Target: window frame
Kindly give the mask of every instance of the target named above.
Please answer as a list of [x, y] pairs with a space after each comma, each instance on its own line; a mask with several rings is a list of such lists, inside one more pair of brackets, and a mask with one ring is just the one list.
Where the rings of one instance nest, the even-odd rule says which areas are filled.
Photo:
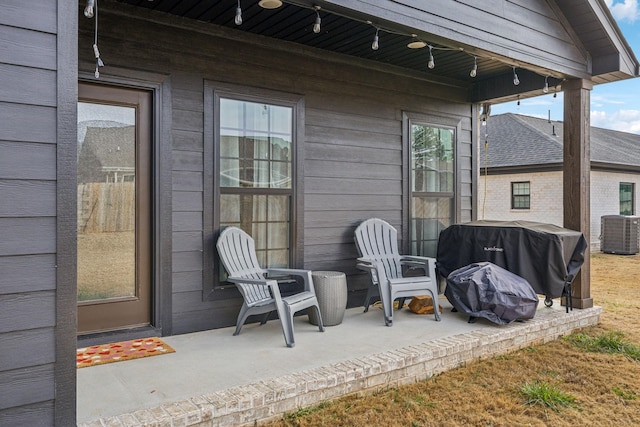
[[[450, 223], [454, 224], [459, 221], [460, 191], [459, 167], [460, 145], [459, 139], [462, 134], [462, 123], [459, 119], [431, 114], [408, 112], [403, 112], [403, 144], [405, 164], [403, 191], [405, 195], [403, 203], [403, 218], [406, 225], [402, 230], [403, 248], [404, 253], [412, 253], [413, 242], [411, 238], [413, 219], [414, 197], [433, 199], [448, 198], [450, 202]], [[453, 134], [453, 192], [413, 192], [413, 163], [412, 130], [413, 125], [420, 125], [451, 130]]]
[[[284, 191], [290, 194], [289, 267], [294, 268], [301, 268], [303, 260], [303, 221], [301, 216], [304, 211], [303, 182], [302, 171], [304, 131], [304, 99], [302, 95], [288, 93], [266, 89], [236, 85], [204, 80], [204, 92], [203, 201], [203, 300], [217, 300], [238, 297], [237, 287], [231, 284], [219, 284], [220, 270], [220, 263], [215, 245], [220, 231], [220, 201], [222, 192], [220, 185], [220, 142], [219, 107], [221, 98], [288, 107], [292, 109], [291, 188]], [[268, 194], [283, 194], [283, 189], [275, 188], [271, 189], [258, 187], [250, 189], [236, 188], [237, 193]]]
[[[511, 181], [511, 210], [531, 210], [531, 181]], [[515, 185], [520, 184], [528, 184], [528, 190], [527, 194], [515, 194], [514, 189]], [[520, 207], [516, 206], [515, 200], [516, 196], [521, 197], [526, 197], [528, 202], [526, 207]]]
[[[631, 216], [635, 215], [635, 183], [629, 182], [619, 182], [619, 211], [620, 215], [629, 215]], [[630, 200], [623, 201], [621, 197], [622, 189], [623, 186], [629, 186], [630, 188], [629, 194], [631, 195]], [[622, 206], [623, 202], [630, 203], [631, 208], [629, 213], [623, 213]]]

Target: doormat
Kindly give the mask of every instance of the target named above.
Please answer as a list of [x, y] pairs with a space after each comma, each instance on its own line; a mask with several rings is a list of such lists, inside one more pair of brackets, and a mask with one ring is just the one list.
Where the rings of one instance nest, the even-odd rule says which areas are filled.
[[176, 352], [173, 348], [157, 337], [146, 338], [98, 345], [77, 349], [76, 367], [80, 368], [115, 362], [171, 353]]

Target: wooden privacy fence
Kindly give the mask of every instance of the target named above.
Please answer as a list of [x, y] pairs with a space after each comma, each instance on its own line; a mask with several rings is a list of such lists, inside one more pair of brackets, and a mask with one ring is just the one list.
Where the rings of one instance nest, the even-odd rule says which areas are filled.
[[100, 183], [92, 182], [77, 185], [78, 209], [78, 232], [86, 233], [133, 231], [135, 226], [135, 182]]

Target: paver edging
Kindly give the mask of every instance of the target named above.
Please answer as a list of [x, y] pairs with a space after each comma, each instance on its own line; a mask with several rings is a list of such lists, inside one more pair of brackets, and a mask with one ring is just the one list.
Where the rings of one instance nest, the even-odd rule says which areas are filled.
[[236, 387], [131, 413], [80, 424], [79, 427], [101, 427], [116, 426], [139, 427], [217, 427], [255, 424], [279, 417], [284, 413], [332, 399], [356, 393], [366, 394], [391, 387], [417, 382], [473, 361], [492, 357], [522, 348], [555, 340], [575, 330], [598, 323], [602, 312], [601, 307], [571, 311], [561, 318], [543, 314], [517, 327], [506, 326], [490, 330], [476, 331], [438, 339], [425, 343], [413, 343], [401, 348], [351, 360], [341, 362], [243, 386]]

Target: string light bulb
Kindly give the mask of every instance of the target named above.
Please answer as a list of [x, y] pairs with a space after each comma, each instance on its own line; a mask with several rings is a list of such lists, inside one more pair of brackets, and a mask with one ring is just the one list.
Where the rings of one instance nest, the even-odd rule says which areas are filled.
[[429, 45], [429, 53], [428, 68], [430, 69], [434, 69], [435, 65], [435, 63], [432, 51], [433, 47], [434, 46]]
[[371, 48], [373, 50], [378, 50], [379, 48], [379, 30], [380, 29], [376, 28], [376, 32], [372, 43]]
[[94, 10], [95, 0], [87, 0], [86, 6], [84, 10], [84, 16], [88, 18], [93, 18], [94, 14]]
[[518, 95], [517, 104], [517, 106], [520, 106], [520, 95]]
[[315, 22], [313, 26], [313, 32], [317, 34], [320, 33], [321, 29], [321, 18], [319, 13], [320, 7], [321, 6], [314, 6], [317, 16], [316, 17]]
[[477, 58], [478, 57], [474, 56], [474, 64], [469, 74], [471, 76], [469, 77], [475, 78], [477, 74]]
[[240, 26], [243, 22], [242, 17], [242, 11], [240, 3], [240, 0], [238, 0], [237, 5], [234, 22], [236, 23], [234, 24]]
[[[419, 49], [425, 47], [429, 47], [429, 54], [427, 66], [430, 70], [435, 68], [435, 62], [433, 50], [465, 51], [463, 47], [456, 48], [436, 47], [424, 41], [419, 39], [417, 34], [405, 34], [382, 28], [376, 26], [369, 20], [360, 22], [373, 26], [376, 30], [371, 46], [372, 50], [379, 50], [379, 31], [400, 35], [411, 36], [414, 40], [408, 43], [407, 47], [411, 49]], [[319, 13], [321, 7], [317, 5], [309, 6], [301, 6], [316, 11], [316, 18], [312, 28], [313, 32], [317, 34], [321, 32], [321, 17]], [[93, 18], [97, 13], [97, 0], [86, 0], [86, 4], [84, 13], [87, 18]], [[259, 0], [258, 5], [265, 9], [275, 9], [280, 7], [284, 4], [282, 0]], [[237, 26], [243, 24], [241, 4], [241, 0], [237, 0], [237, 6], [234, 21]], [[97, 50], [97, 36], [94, 48], [96, 59], [96, 77], [98, 77], [98, 69], [104, 65]], [[477, 56], [473, 55], [474, 60], [473, 65], [469, 72], [470, 78], [476, 78], [478, 69]], [[517, 66], [512, 66], [513, 72], [513, 83], [516, 87], [521, 83], [517, 74]], [[546, 75], [543, 90], [545, 94], [549, 92], [548, 75]], [[557, 85], [554, 88], [553, 98], [557, 97]], [[520, 105], [520, 96], [518, 96], [518, 105]], [[147, 0], [151, 2], [156, 0]], [[495, 60], [492, 56], [490, 59]]]

